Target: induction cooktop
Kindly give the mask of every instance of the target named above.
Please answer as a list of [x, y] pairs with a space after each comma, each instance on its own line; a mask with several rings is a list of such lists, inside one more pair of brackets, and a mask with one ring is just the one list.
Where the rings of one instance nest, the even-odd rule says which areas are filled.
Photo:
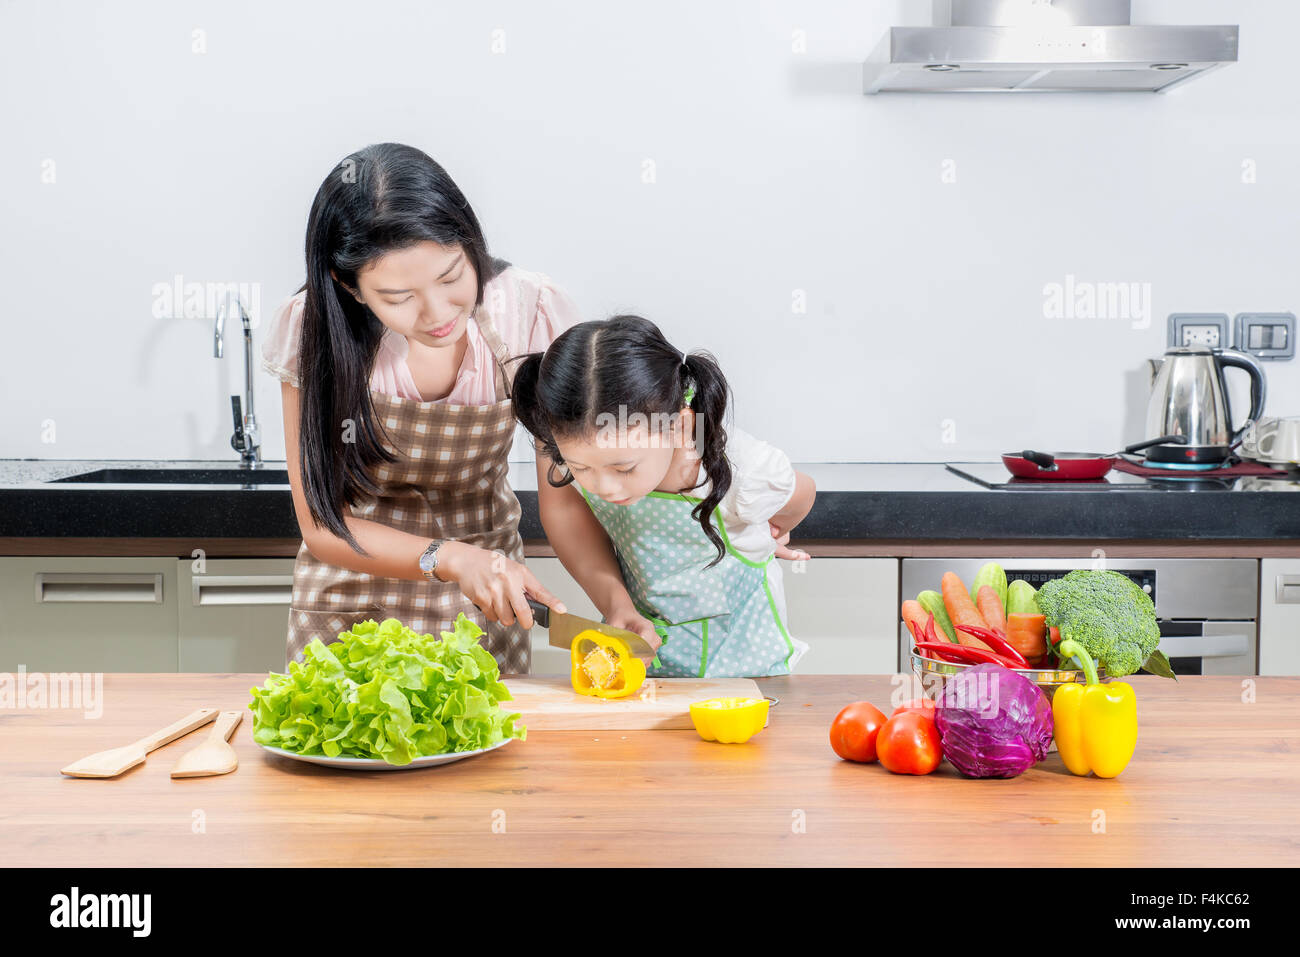
[[1236, 476], [1214, 478], [1190, 473], [1179, 473], [1164, 477], [1148, 478], [1113, 469], [1101, 479], [1087, 480], [1058, 480], [1039, 478], [1016, 478], [1000, 463], [950, 463], [945, 466], [950, 472], [986, 488], [1027, 491], [1036, 490], [1068, 492], [1073, 491], [1131, 491], [1230, 490], [1240, 487]]

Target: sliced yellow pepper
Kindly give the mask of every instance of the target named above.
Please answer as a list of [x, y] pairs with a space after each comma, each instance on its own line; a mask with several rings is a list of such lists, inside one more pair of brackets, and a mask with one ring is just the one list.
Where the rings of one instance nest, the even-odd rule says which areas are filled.
[[709, 699], [692, 703], [689, 708], [692, 721], [697, 731], [704, 740], [725, 743], [743, 743], [763, 729], [768, 718], [769, 702], [764, 698], [732, 698]]
[[581, 694], [607, 698], [618, 698], [633, 694], [643, 685], [646, 675], [645, 664], [631, 653], [626, 643], [620, 639], [608, 636], [594, 630], [586, 630], [575, 636], [571, 644], [571, 681], [573, 689]]
[[1137, 735], [1137, 717], [1135, 691], [1128, 683], [1112, 681], [1104, 684], [1098, 683], [1095, 665], [1085, 650], [1074, 641], [1064, 640], [1057, 646], [1063, 660], [1072, 656], [1079, 660], [1088, 679], [1086, 686], [1074, 683], [1058, 687], [1053, 697], [1052, 706], [1057, 748], [1067, 769], [1077, 775], [1087, 775], [1090, 771], [1099, 778], [1117, 777], [1129, 763], [1135, 750]]

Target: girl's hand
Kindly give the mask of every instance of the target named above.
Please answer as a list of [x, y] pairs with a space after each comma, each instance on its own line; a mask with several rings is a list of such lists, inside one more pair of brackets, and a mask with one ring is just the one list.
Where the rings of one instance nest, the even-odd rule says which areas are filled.
[[773, 537], [777, 539], [777, 546], [774, 553], [776, 558], [791, 561], [808, 561], [811, 557], [807, 552], [800, 549], [789, 548], [790, 532], [782, 533], [778, 526], [770, 523], [769, 527]]
[[487, 619], [509, 626], [518, 622], [526, 628], [532, 628], [534, 621], [524, 593], [562, 614], [567, 610], [563, 603], [545, 588], [525, 565], [514, 561], [502, 554], [457, 541], [449, 541], [440, 547], [440, 560], [435, 573], [442, 581], [456, 581], [468, 599], [481, 609]]
[[[663, 640], [655, 630], [653, 624], [637, 612], [634, 606], [629, 603], [619, 605], [606, 616], [606, 624], [633, 632], [641, 636], [657, 652]], [[654, 656], [640, 658], [648, 665]]]

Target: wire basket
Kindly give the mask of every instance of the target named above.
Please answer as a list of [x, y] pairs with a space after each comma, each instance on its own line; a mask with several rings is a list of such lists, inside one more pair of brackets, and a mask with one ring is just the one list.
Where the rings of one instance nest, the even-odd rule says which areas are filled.
[[[924, 657], [913, 649], [910, 655], [911, 667], [920, 679], [924, 689], [935, 697], [949, 678], [962, 672], [973, 665], [955, 663]], [[1013, 669], [1015, 673], [1025, 677], [1042, 689], [1050, 699], [1056, 688], [1066, 684], [1086, 682], [1086, 674], [1081, 670], [1044, 668]], [[1099, 667], [1098, 672], [1099, 679], [1104, 674]]]

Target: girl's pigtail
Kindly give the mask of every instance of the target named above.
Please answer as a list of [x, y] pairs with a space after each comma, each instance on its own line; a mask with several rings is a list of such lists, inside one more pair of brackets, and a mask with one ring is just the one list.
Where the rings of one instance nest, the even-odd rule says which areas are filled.
[[716, 360], [707, 352], [687, 354], [683, 363], [689, 379], [683, 386], [688, 389], [693, 385], [694, 393], [689, 404], [695, 414], [695, 438], [704, 469], [710, 484], [710, 493], [692, 510], [692, 515], [701, 525], [707, 537], [717, 550], [717, 556], [706, 568], [717, 564], [726, 554], [725, 543], [713, 525], [712, 518], [714, 512], [732, 485], [732, 470], [726, 455], [727, 436], [724, 423], [730, 397], [729, 386]]
[[561, 458], [550, 427], [544, 414], [540, 394], [540, 373], [544, 354], [539, 352], [515, 357], [510, 360], [515, 366], [511, 382], [510, 395], [515, 418], [533, 438], [536, 452], [549, 456], [551, 464], [547, 479], [553, 487], [561, 487], [572, 482], [572, 475], [557, 477], [555, 470]]

